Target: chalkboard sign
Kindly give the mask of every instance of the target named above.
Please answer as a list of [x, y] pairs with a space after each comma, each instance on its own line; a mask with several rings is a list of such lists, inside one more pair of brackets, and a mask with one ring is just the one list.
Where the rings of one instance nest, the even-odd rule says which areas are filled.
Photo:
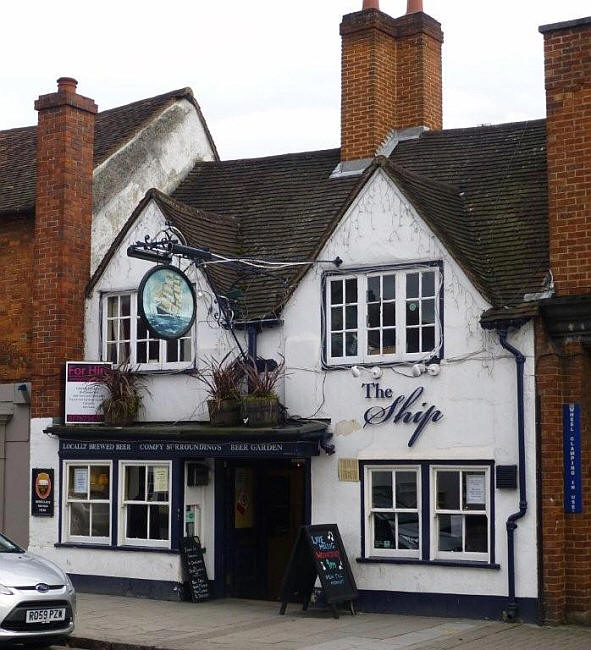
[[199, 538], [191, 536], [182, 538], [181, 551], [182, 564], [186, 579], [188, 582], [192, 602], [197, 602], [209, 599], [209, 583], [205, 564]]
[[358, 597], [356, 586], [338, 528], [336, 524], [301, 526], [283, 581], [280, 598], [281, 602], [280, 614], [284, 614], [288, 602], [302, 602], [304, 611], [307, 609], [316, 579], [319, 578], [327, 601], [331, 606], [334, 614], [338, 618], [335, 604], [348, 601], [354, 614], [352, 601]]

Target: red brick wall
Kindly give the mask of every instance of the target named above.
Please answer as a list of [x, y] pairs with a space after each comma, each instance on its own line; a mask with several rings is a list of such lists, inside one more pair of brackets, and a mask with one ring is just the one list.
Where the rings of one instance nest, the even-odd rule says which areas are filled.
[[591, 288], [591, 155], [591, 23], [575, 27], [544, 32], [545, 66], [547, 102], [547, 144], [549, 195], [549, 213], [551, 265], [558, 294], [567, 295], [590, 292]]
[[[540, 404], [541, 447], [540, 451], [542, 540], [543, 544], [543, 595], [546, 621], [552, 623], [559, 623], [591, 610], [591, 509], [588, 502], [591, 494], [591, 431], [590, 427], [591, 399], [585, 387], [591, 383], [591, 355], [579, 342], [570, 342], [558, 346], [551, 343], [540, 321], [536, 325], [536, 383]], [[581, 433], [583, 512], [579, 514], [564, 513], [563, 427], [563, 403], [574, 402], [581, 404]]]
[[32, 256], [34, 224], [33, 217], [21, 215], [0, 218], [0, 286], [0, 295], [2, 299], [2, 308], [0, 312], [0, 383], [30, 380], [30, 363], [32, 294], [31, 290], [34, 268]]
[[377, 10], [367, 10], [344, 16], [341, 26], [342, 47], [341, 156], [342, 161], [371, 157], [392, 129], [419, 126], [442, 129], [441, 52], [442, 35], [439, 23], [423, 13], [411, 14], [395, 19]]
[[40, 97], [34, 105], [39, 112], [38, 132], [35, 236], [34, 252], [35, 266], [33, 289], [32, 361], [33, 375], [32, 417], [55, 417], [63, 415], [63, 394], [65, 361], [84, 358], [84, 289], [89, 278], [92, 207], [93, 142], [96, 107], [93, 101], [78, 95], [67, 85], [57, 92]]

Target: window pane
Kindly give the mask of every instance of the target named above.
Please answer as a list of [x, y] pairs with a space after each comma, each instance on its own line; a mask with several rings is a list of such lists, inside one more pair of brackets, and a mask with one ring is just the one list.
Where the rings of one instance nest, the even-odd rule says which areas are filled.
[[168, 505], [150, 505], [150, 522], [149, 539], [158, 540], [166, 540], [169, 538], [168, 527], [168, 515], [169, 509]]
[[125, 469], [126, 484], [125, 485], [125, 500], [145, 501], [145, 466], [127, 466]]
[[147, 342], [141, 342], [136, 344], [136, 359], [137, 363], [147, 363]]
[[406, 304], [406, 326], [419, 325], [419, 301], [408, 301]]
[[419, 274], [415, 273], [410, 273], [406, 275], [406, 298], [419, 298]]
[[346, 303], [357, 303], [357, 279], [349, 279], [345, 281]]
[[168, 475], [168, 466], [150, 466], [148, 469], [148, 490], [147, 501], [168, 501], [168, 486], [169, 482]]
[[107, 347], [107, 358], [106, 360], [112, 363], [117, 363], [117, 345], [115, 344], [108, 344]]
[[179, 345], [177, 340], [167, 340], [166, 343], [166, 362], [174, 362], [178, 361], [178, 349]]
[[486, 476], [484, 472], [463, 472], [463, 479], [462, 492], [463, 496], [462, 500], [463, 508], [467, 510], [485, 510], [486, 506]]
[[374, 513], [374, 548], [396, 548], [395, 541], [395, 537], [396, 513]]
[[381, 276], [374, 276], [368, 278], [367, 302], [379, 301], [381, 296], [380, 285]]
[[127, 341], [127, 343], [120, 343], [118, 347], [118, 362], [123, 362], [130, 359], [130, 345]]
[[90, 477], [90, 499], [109, 499], [109, 480], [110, 470], [109, 466], [95, 465], [97, 466], [91, 466]]
[[371, 473], [372, 479], [372, 508], [392, 508], [393, 502], [393, 494], [392, 471], [384, 472], [375, 471]]
[[192, 347], [191, 342], [191, 338], [183, 338], [180, 342], [181, 353], [179, 361], [191, 361], [191, 351]]
[[147, 539], [147, 526], [148, 506], [141, 504], [126, 505], [127, 514], [126, 525], [126, 538]]
[[373, 355], [377, 355], [381, 353], [380, 346], [380, 330], [372, 330], [367, 332], [368, 338], [368, 354]]
[[357, 334], [349, 332], [345, 334], [346, 340], [346, 356], [358, 356], [358, 347]]
[[407, 353], [412, 353], [419, 352], [419, 330], [416, 328], [412, 329], [407, 329], [406, 333], [407, 341]]
[[109, 537], [109, 524], [110, 518], [109, 514], [110, 508], [110, 504], [106, 503], [94, 503], [92, 506], [92, 528], [91, 535], [99, 537]]
[[417, 508], [417, 485], [416, 472], [412, 471], [408, 472], [400, 471], [396, 471], [396, 508]]
[[85, 466], [69, 466], [68, 497], [76, 499], [84, 499], [88, 498], [88, 468]]
[[395, 275], [385, 275], [383, 278], [383, 300], [393, 300], [395, 297]]
[[463, 515], [438, 515], [439, 525], [439, 529], [438, 550], [443, 551], [463, 552], [462, 535], [462, 529]]
[[118, 316], [118, 296], [113, 296], [108, 298], [107, 305], [107, 311], [108, 317], [112, 318]]
[[357, 306], [347, 306], [346, 309], [346, 329], [357, 329]]
[[383, 303], [383, 326], [395, 326], [395, 303]]
[[160, 344], [159, 340], [153, 340], [149, 342], [149, 362], [159, 362], [159, 352]]
[[148, 331], [143, 319], [139, 318], [137, 320], [137, 338], [140, 339], [144, 339], [148, 337]]
[[435, 300], [424, 300], [422, 303], [421, 324], [433, 324], [435, 321]]
[[114, 320], [108, 320], [107, 325], [107, 341], [114, 341], [118, 339], [118, 321]]
[[119, 335], [120, 333], [119, 340], [130, 340], [130, 318], [120, 320], [120, 330]]
[[480, 552], [484, 553], [488, 552], [488, 518], [484, 515], [470, 515], [465, 517], [466, 535], [466, 546], [465, 550], [468, 552]]
[[330, 282], [331, 304], [343, 304], [343, 280], [334, 280]]
[[396, 340], [395, 329], [383, 329], [383, 354], [394, 354], [396, 351]]
[[435, 295], [435, 272], [426, 272], [422, 274], [422, 296], [426, 297]]
[[343, 329], [343, 308], [341, 307], [331, 308], [331, 327], [332, 331], [341, 330]]
[[419, 549], [420, 540], [419, 539], [419, 522], [418, 513], [398, 513], [398, 549]]
[[88, 536], [90, 529], [90, 503], [82, 503], [74, 502], [70, 504], [70, 535], [81, 535]]
[[459, 495], [459, 480], [460, 472], [456, 471], [437, 471], [437, 509], [460, 510]]
[[435, 346], [435, 327], [425, 327], [422, 331], [422, 351], [429, 351], [434, 350]]
[[131, 296], [129, 295], [122, 295], [121, 297], [120, 295], [120, 300], [121, 316], [130, 316], [130, 300]]
[[381, 305], [378, 303], [368, 304], [368, 314], [367, 323], [368, 327], [376, 328], [380, 326], [380, 309]]
[[343, 337], [341, 333], [335, 334], [333, 333], [331, 336], [331, 356], [335, 357], [339, 357], [343, 356]]

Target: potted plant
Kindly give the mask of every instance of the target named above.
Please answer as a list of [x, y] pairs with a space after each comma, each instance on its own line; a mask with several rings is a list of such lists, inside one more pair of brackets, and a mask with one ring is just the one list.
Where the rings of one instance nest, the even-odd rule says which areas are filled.
[[100, 404], [98, 408], [104, 415], [105, 424], [113, 426], [121, 426], [134, 422], [143, 407], [143, 391], [147, 391], [145, 377], [136, 371], [127, 360], [110, 369], [106, 369], [97, 379], [96, 383], [105, 388], [108, 395]]
[[244, 364], [244, 372], [248, 381], [249, 393], [242, 398], [242, 418], [247, 425], [253, 427], [269, 427], [276, 426], [279, 422], [280, 411], [279, 398], [276, 392], [277, 381], [284, 375], [284, 359], [278, 364], [271, 360], [266, 360], [262, 365], [253, 359]]
[[193, 376], [204, 384], [208, 396], [207, 403], [210, 421], [213, 426], [237, 426], [241, 424], [240, 384], [244, 374], [243, 363], [238, 359], [232, 358], [229, 352], [222, 360], [218, 361], [212, 357], [202, 362], [202, 368], [195, 371]]

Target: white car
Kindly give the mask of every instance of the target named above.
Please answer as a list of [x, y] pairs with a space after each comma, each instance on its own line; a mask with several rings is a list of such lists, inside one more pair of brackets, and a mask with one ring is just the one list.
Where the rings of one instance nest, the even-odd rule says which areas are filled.
[[51, 562], [24, 550], [0, 534], [0, 643], [6, 642], [36, 645], [48, 645], [62, 639], [73, 631], [76, 606], [76, 597], [74, 588], [68, 576], [57, 566]]

